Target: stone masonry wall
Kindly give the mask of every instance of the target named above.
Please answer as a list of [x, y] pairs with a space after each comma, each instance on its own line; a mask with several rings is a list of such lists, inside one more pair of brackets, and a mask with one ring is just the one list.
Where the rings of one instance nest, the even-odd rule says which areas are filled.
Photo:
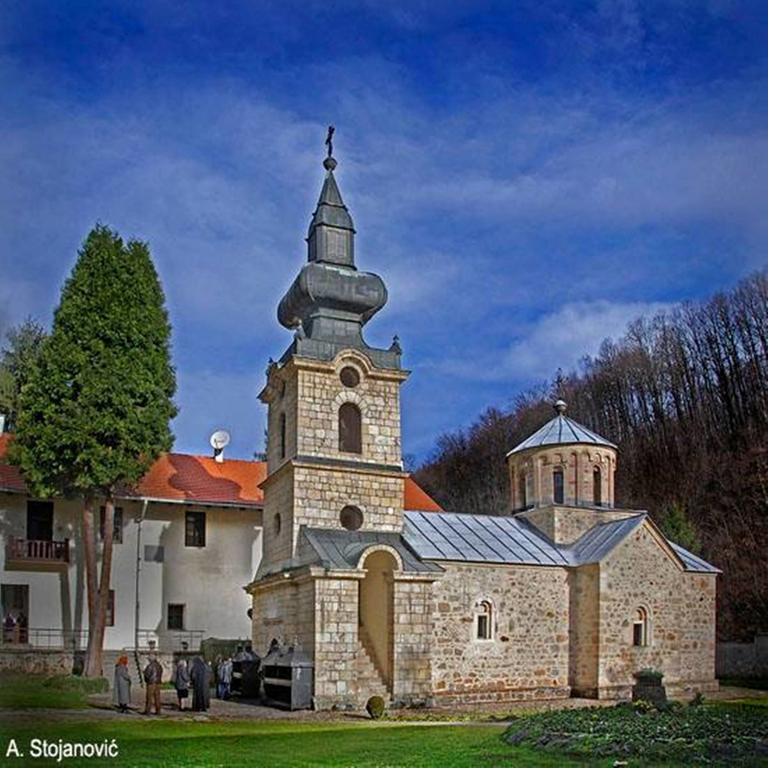
[[402, 580], [394, 580], [393, 666], [394, 670], [392, 695], [394, 705], [422, 705], [428, 703], [432, 697], [431, 654], [434, 624], [432, 609], [433, 582]]
[[356, 682], [355, 661], [358, 650], [358, 581], [354, 579], [329, 579], [318, 579], [315, 583], [316, 604], [315, 609], [314, 695], [317, 709], [327, 709], [333, 706], [360, 705]]
[[[614, 502], [614, 480], [616, 464], [616, 451], [606, 447], [597, 448], [578, 445], [573, 446], [561, 446], [513, 454], [508, 459], [511, 495], [511, 509], [518, 510], [526, 506], [541, 506], [554, 504], [554, 494], [552, 474], [554, 468], [561, 467], [564, 473], [564, 505], [591, 505], [595, 502], [593, 473], [594, 467], [601, 467], [601, 488], [602, 506], [611, 507]], [[521, 478], [526, 478], [526, 499], [521, 498]]]
[[597, 695], [598, 681], [599, 618], [599, 565], [588, 565], [573, 569], [569, 573], [570, 611], [569, 647], [570, 651], [569, 684], [574, 695], [593, 697]]
[[566, 507], [550, 505], [519, 512], [519, 516], [527, 520], [553, 541], [558, 544], [567, 545], [572, 544], [593, 527], [598, 524], [628, 517], [638, 513], [632, 511], [609, 509], [601, 509], [578, 507]]
[[[664, 684], [673, 695], [689, 694], [695, 691], [716, 689], [715, 670], [715, 604], [716, 576], [682, 571], [665, 551], [647, 522], [619, 545], [600, 565], [600, 636], [599, 693], [601, 698], [625, 698], [634, 682], [633, 673], [643, 668], [653, 668], [664, 672]], [[640, 606], [649, 613], [650, 641], [646, 648], [632, 645], [632, 623]]]
[[[302, 368], [298, 371], [298, 426], [297, 455], [338, 458], [350, 461], [362, 461], [398, 467], [402, 467], [402, 457], [399, 389], [405, 374], [382, 373], [362, 363], [359, 354], [342, 353], [334, 364]], [[351, 402], [357, 405], [362, 415], [362, 454], [352, 454], [339, 451], [338, 410], [344, 402]], [[360, 376], [360, 382], [356, 388], [345, 387], [340, 381], [339, 372], [346, 366], [353, 367]]]
[[[433, 600], [434, 620], [432, 663], [433, 692], [437, 703], [568, 697], [569, 648], [569, 590], [566, 569], [531, 566], [490, 566], [441, 563], [446, 571], [442, 579], [435, 583]], [[474, 607], [482, 600], [491, 601], [493, 608], [494, 638], [489, 641], [475, 640]]]
[[297, 645], [304, 651], [311, 655], [314, 649], [315, 636], [314, 627], [314, 615], [315, 595], [313, 581], [308, 579], [303, 581], [286, 581], [258, 586], [253, 594], [253, 604], [252, 639], [254, 650], [263, 656], [266, 652], [272, 639], [276, 637], [281, 643]]
[[300, 525], [341, 528], [339, 513], [345, 505], [359, 506], [363, 514], [362, 530], [399, 531], [402, 527], [403, 491], [403, 474], [396, 472], [385, 474], [347, 468], [321, 467], [297, 465], [294, 470], [294, 497], [295, 537]]

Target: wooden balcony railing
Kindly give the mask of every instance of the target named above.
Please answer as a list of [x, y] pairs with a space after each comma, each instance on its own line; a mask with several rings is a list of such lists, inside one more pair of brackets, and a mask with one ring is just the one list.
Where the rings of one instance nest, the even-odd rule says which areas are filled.
[[6, 545], [6, 562], [11, 561], [34, 563], [69, 563], [69, 538], [62, 541], [25, 539], [17, 537], [8, 537]]

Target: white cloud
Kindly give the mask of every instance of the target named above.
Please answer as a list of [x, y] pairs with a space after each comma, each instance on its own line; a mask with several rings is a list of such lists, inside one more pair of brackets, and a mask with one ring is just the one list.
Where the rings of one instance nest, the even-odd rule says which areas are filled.
[[595, 355], [604, 339], [622, 336], [630, 322], [643, 315], [651, 315], [668, 308], [668, 304], [635, 302], [621, 303], [602, 301], [574, 303], [564, 306], [555, 312], [545, 315], [535, 322], [521, 338], [515, 340], [508, 348], [503, 359], [502, 368], [515, 380], [530, 381], [552, 377], [558, 368], [568, 371], [575, 369], [582, 358]]

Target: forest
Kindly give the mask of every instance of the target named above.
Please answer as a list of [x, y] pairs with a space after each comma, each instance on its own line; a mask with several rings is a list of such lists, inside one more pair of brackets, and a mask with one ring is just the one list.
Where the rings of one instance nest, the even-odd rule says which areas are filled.
[[597, 356], [584, 359], [576, 372], [562, 373], [516, 398], [509, 408], [489, 408], [468, 428], [442, 435], [430, 457], [413, 475], [446, 510], [500, 515], [509, 511], [509, 493], [505, 454], [551, 417], [553, 399], [560, 396], [568, 402], [568, 415], [616, 443], [619, 449], [616, 483], [616, 506], [647, 510], [669, 538], [698, 553], [724, 571], [718, 581], [718, 637], [749, 640], [756, 632], [768, 632], [768, 338], [768, 271], [753, 274], [732, 289], [697, 303], [685, 303], [672, 310], [635, 320], [621, 338], [604, 340]]

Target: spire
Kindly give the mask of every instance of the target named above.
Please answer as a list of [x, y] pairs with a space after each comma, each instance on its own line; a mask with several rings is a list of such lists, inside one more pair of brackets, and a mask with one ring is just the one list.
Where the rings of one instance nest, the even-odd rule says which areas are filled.
[[325, 360], [332, 359], [342, 349], [352, 348], [364, 351], [376, 365], [386, 368], [399, 368], [401, 351], [397, 341], [387, 350], [369, 347], [362, 337], [363, 326], [387, 303], [387, 289], [379, 275], [357, 270], [354, 257], [354, 226], [333, 174], [338, 163], [333, 156], [332, 140], [334, 129], [331, 125], [326, 142], [328, 153], [323, 162], [326, 173], [319, 200], [311, 221], [307, 238], [308, 260], [280, 302], [278, 309], [278, 320], [284, 327], [294, 330], [294, 342], [286, 353]]
[[333, 155], [332, 137], [335, 131], [334, 126], [329, 126], [326, 142], [328, 154], [323, 163], [326, 175], [317, 205], [310, 224], [307, 238], [308, 246], [308, 260], [354, 267], [354, 237], [355, 231], [352, 219], [344, 203], [333, 173], [338, 164]]

